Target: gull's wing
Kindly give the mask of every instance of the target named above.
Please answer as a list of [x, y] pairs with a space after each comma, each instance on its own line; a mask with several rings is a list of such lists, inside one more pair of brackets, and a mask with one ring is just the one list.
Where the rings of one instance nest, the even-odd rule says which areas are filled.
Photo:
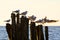
[[10, 22], [10, 18], [9, 20], [5, 20], [4, 22]]
[[23, 12], [19, 15], [26, 15], [27, 13], [27, 11]]
[[43, 20], [40, 20], [40, 19], [35, 22], [37, 23], [42, 23]]
[[46, 20], [47, 23], [56, 22], [58, 22], [58, 20]]
[[37, 18], [33, 15], [29, 17], [29, 20], [35, 20]]
[[18, 13], [19, 13], [20, 10], [15, 10], [17, 11], [12, 11]]

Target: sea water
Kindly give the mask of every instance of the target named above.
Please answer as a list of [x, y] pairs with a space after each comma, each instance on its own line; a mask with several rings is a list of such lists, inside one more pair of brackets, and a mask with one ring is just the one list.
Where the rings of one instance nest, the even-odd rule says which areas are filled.
[[60, 40], [60, 26], [50, 26], [49, 29], [49, 40]]
[[8, 40], [8, 36], [6, 31], [5, 26], [0, 26], [0, 40]]
[[[49, 40], [60, 40], [60, 26], [48, 26], [49, 36]], [[7, 34], [5, 26], [0, 26], [0, 40], [8, 40], [8, 34]]]

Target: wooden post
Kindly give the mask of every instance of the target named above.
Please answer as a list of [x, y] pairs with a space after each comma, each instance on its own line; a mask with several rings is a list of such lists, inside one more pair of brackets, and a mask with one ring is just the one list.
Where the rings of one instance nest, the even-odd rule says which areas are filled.
[[15, 30], [16, 28], [15, 32], [16, 36], [16, 40], [20, 40], [20, 28], [19, 17], [19, 11], [16, 16], [16, 21], [17, 21], [16, 26]]
[[8, 34], [9, 39], [12, 40], [12, 27], [8, 22], [6, 25], [6, 30]]
[[29, 40], [28, 31], [29, 26], [29, 22], [28, 18], [25, 17], [27, 16], [22, 16], [21, 19], [21, 24], [20, 29], [20, 33], [21, 37], [20, 35], [20, 40]]
[[20, 26], [21, 28], [20, 24], [16, 24], [16, 39], [18, 40], [22, 40], [20, 39], [21, 37], [21, 33], [20, 35], [21, 31], [21, 30]]
[[12, 25], [14, 25], [16, 24], [15, 18], [15, 14], [13, 13], [11, 13], [11, 17], [12, 23], [11, 21]]
[[30, 31], [31, 35], [31, 40], [37, 40], [36, 33], [36, 29], [35, 22], [31, 22], [30, 27], [30, 29], [31, 33]]
[[16, 26], [15, 15], [14, 13], [11, 14], [12, 24], [12, 40], [16, 40]]
[[48, 26], [45, 26], [45, 36], [46, 40], [48, 40]]
[[37, 36], [38, 40], [44, 40], [43, 30], [43, 26], [42, 25], [38, 25], [37, 28]]
[[19, 24], [19, 11], [17, 14], [17, 24]]

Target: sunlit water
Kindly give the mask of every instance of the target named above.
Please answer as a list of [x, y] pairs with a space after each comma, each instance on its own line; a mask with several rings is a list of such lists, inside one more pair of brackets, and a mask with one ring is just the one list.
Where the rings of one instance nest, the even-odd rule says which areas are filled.
[[[49, 40], [60, 40], [60, 26], [49, 26]], [[6, 30], [4, 26], [0, 26], [0, 40], [8, 40], [8, 36]]]

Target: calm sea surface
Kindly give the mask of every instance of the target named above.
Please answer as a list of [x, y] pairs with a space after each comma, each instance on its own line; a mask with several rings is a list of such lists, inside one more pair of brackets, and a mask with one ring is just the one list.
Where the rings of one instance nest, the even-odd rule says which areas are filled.
[[[49, 40], [60, 40], [60, 26], [49, 26]], [[8, 36], [6, 30], [4, 26], [0, 26], [0, 40], [8, 40]]]

